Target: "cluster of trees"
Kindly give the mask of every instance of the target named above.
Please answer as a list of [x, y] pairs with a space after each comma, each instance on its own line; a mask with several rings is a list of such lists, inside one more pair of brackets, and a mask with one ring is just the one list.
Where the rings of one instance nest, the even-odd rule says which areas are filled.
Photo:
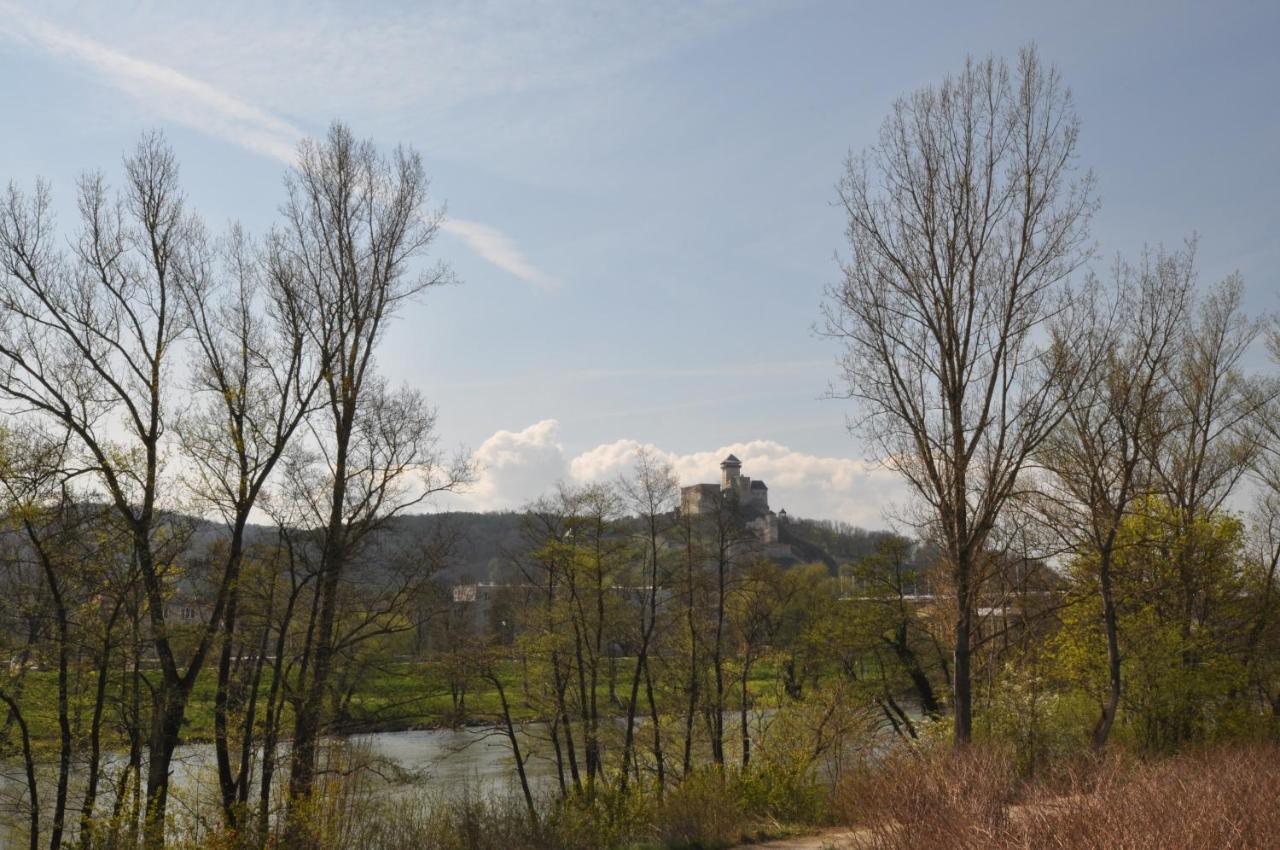
[[[493, 590], [485, 618], [476, 618], [475, 602], [454, 603], [458, 616], [437, 621], [435, 661], [447, 660], [453, 694], [474, 693], [483, 684], [497, 694], [491, 715], [506, 734], [531, 822], [538, 823], [540, 807], [527, 767], [534, 758], [549, 763], [559, 796], [565, 801], [607, 801], [632, 792], [660, 799], [707, 774], [769, 785], [769, 800], [802, 798], [818, 784], [836, 782], [891, 741], [925, 742], [949, 726], [954, 705], [954, 583], [946, 557], [934, 547], [899, 535], [798, 520], [785, 523], [792, 553], [810, 532], [858, 555], [837, 565], [781, 563], [750, 527], [751, 510], [726, 490], [709, 511], [682, 512], [671, 469], [641, 450], [631, 474], [613, 482], [560, 488], [524, 513], [524, 541], [509, 553], [520, 578]], [[1026, 717], [1002, 695], [1013, 686], [1008, 675], [1064, 634], [1079, 635], [1065, 623], [1078, 594], [1036, 551], [987, 552], [970, 646], [982, 682], [987, 729]], [[517, 710], [542, 722], [516, 732]]]
[[[694, 721], [702, 711], [708, 724], [713, 759], [723, 765], [728, 679], [726, 671], [729, 576], [736, 555], [733, 543], [743, 532], [721, 511], [711, 556], [694, 548], [690, 516], [683, 518], [688, 547], [678, 563], [663, 538], [677, 533], [673, 510], [677, 487], [669, 471], [642, 455], [637, 474], [621, 491], [597, 485], [580, 491], [562, 490], [557, 497], [534, 506], [528, 530], [535, 543], [525, 573], [530, 589], [529, 617], [521, 636], [529, 651], [545, 656], [543, 690], [552, 710], [551, 738], [557, 752], [557, 775], [565, 787], [565, 764], [574, 788], [594, 789], [607, 764], [601, 744], [601, 718], [625, 709], [624, 739], [616, 761], [617, 784], [624, 789], [639, 766], [636, 720], [638, 712], [646, 710], [651, 721], [653, 767], [660, 787], [666, 780], [668, 758], [690, 770]], [[671, 755], [664, 752], [656, 682], [665, 672], [662, 656], [677, 650], [688, 660], [683, 738]], [[581, 740], [583, 771], [579, 771], [575, 740]], [[607, 705], [600, 706], [599, 691], [607, 680]], [[632, 512], [630, 535], [619, 527]], [[627, 658], [629, 670], [618, 670], [618, 657]], [[739, 677], [745, 690], [749, 672], [744, 666]]]
[[[148, 135], [125, 161], [123, 185], [112, 191], [102, 174], [85, 175], [77, 184], [78, 227], [66, 234], [56, 229], [49, 186], [9, 187], [0, 203], [0, 458], [5, 592], [0, 644], [10, 671], [0, 682], [5, 741], [17, 739], [27, 767], [31, 846], [59, 847], [72, 832], [85, 848], [121, 831], [151, 847], [163, 845], [174, 754], [196, 685], [213, 677], [218, 772], [228, 825], [241, 829], [249, 812], [249, 763], [263, 747], [258, 778], [265, 824], [278, 738], [290, 737], [286, 830], [298, 847], [306, 844], [308, 804], [316, 784], [318, 742], [334, 704], [336, 660], [376, 633], [399, 630], [400, 599], [415, 590], [431, 547], [404, 553], [372, 550], [389, 519], [471, 475], [466, 457], [444, 458], [436, 446], [434, 412], [416, 391], [390, 386], [377, 369], [376, 352], [388, 323], [406, 300], [449, 279], [448, 269], [421, 264], [441, 217], [427, 207], [427, 183], [419, 156], [401, 149], [388, 158], [335, 123], [324, 141], [302, 143], [277, 225], [257, 240], [235, 227], [215, 236], [186, 205], [174, 156], [161, 137]], [[51, 807], [42, 806], [28, 718], [47, 709], [47, 695], [23, 686], [34, 669], [56, 671], [57, 767]], [[126, 765], [108, 777], [102, 746], [105, 731], [121, 733], [129, 748]], [[70, 800], [72, 763], [86, 778], [82, 800]], [[250, 518], [273, 518], [277, 534], [254, 535]], [[104, 802], [99, 789], [109, 780], [113, 799]]]
[[[1135, 263], [1117, 259], [1109, 275], [1079, 274], [1091, 257], [1089, 222], [1096, 205], [1093, 180], [1077, 163], [1078, 118], [1060, 76], [1028, 48], [1013, 68], [997, 61], [970, 62], [959, 75], [898, 102], [882, 127], [879, 144], [849, 159], [840, 188], [850, 251], [840, 284], [829, 289], [825, 327], [843, 345], [842, 386], [862, 414], [853, 425], [914, 490], [917, 511], [907, 518], [938, 551], [945, 569], [955, 742], [965, 744], [973, 735], [977, 689], [1008, 676], [1019, 688], [990, 687], [982, 709], [1022, 695], [1009, 723], [1024, 729], [1042, 713], [1046, 692], [1060, 703], [1085, 693], [1092, 742], [1105, 745], [1119, 722], [1147, 746], [1170, 747], [1184, 741], [1276, 715], [1276, 528], [1277, 386], [1275, 378], [1246, 368], [1263, 338], [1279, 353], [1276, 321], [1246, 316], [1237, 275], [1203, 291], [1197, 288], [1194, 247], [1148, 250]], [[980, 653], [1004, 568], [1026, 558], [1056, 567], [1064, 584], [1014, 669]], [[1252, 497], [1256, 507], [1248, 525], [1235, 512]]]
[[1193, 244], [1115, 263], [1107, 276], [1086, 274], [1095, 187], [1076, 162], [1078, 122], [1063, 82], [1028, 49], [1013, 68], [991, 59], [896, 104], [875, 147], [849, 161], [840, 189], [851, 253], [827, 301], [826, 329], [843, 344], [843, 387], [862, 415], [853, 426], [913, 488], [912, 538], [792, 519], [785, 532], [818, 563], [783, 568], [749, 530], [750, 509], [726, 493], [709, 512], [683, 513], [672, 470], [645, 451], [621, 481], [561, 489], [524, 511], [502, 585], [481, 598], [436, 582], [456, 541], [443, 521], [431, 537], [406, 532], [405, 511], [472, 478], [470, 460], [438, 450], [434, 412], [415, 391], [388, 386], [375, 353], [389, 321], [406, 301], [450, 276], [421, 262], [439, 226], [418, 156], [402, 150], [387, 158], [340, 126], [301, 147], [277, 226], [256, 240], [234, 227], [215, 238], [185, 205], [172, 152], [151, 136], [127, 159], [119, 193], [93, 174], [78, 183], [79, 227], [65, 237], [55, 230], [48, 187], [9, 188], [0, 206], [0, 624], [1, 753], [23, 765], [30, 847], [164, 845], [175, 751], [202, 688], [210, 698], [218, 793], [217, 829], [237, 846], [319, 846], [331, 781], [325, 735], [339, 731], [378, 664], [443, 683], [454, 720], [487, 717], [507, 739], [532, 827], [544, 818], [528, 765], [546, 758], [561, 799], [592, 804], [643, 794], [660, 800], [697, 776], [748, 778], [773, 806], [891, 734], [914, 741], [947, 729], [961, 746], [980, 733], [1011, 739], [1031, 764], [1061, 748], [1123, 739], [1157, 751], [1223, 735], [1274, 734], [1280, 714], [1280, 386], [1247, 367], [1264, 341], [1280, 360], [1280, 323], [1246, 316], [1238, 278], [1199, 290]]

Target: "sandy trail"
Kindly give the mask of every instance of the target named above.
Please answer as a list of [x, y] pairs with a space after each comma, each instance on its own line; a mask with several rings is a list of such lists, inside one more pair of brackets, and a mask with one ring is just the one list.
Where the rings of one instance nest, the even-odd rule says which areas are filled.
[[839, 828], [824, 831], [820, 833], [739, 846], [736, 850], [855, 850], [869, 846], [870, 831], [866, 829]]
[[[873, 845], [873, 833], [871, 829], [842, 827], [828, 830], [813, 834], [752, 844], [740, 845], [732, 850], [865, 850]], [[1017, 821], [1038, 810], [1060, 807], [1078, 806], [1084, 798], [1080, 795], [1066, 795], [1056, 798], [1011, 806], [1007, 811], [1011, 820]]]

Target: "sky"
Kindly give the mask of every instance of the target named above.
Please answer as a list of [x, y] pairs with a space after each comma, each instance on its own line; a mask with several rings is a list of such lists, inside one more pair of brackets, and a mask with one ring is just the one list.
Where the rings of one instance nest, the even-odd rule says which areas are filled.
[[387, 149], [401, 143], [419, 150], [448, 219], [429, 259], [447, 261], [460, 281], [404, 308], [385, 340], [379, 366], [395, 381], [419, 387], [438, 408], [441, 441], [473, 450], [484, 471], [469, 492], [439, 507], [482, 510], [518, 508], [559, 480], [584, 483], [625, 473], [642, 444], [670, 460], [684, 484], [717, 480], [719, 459], [731, 451], [743, 460], [743, 473], [769, 483], [771, 506], [797, 514], [884, 528], [908, 495], [845, 428], [851, 404], [826, 398], [837, 348], [815, 333], [824, 288], [837, 280], [843, 222], [833, 202], [845, 155], [869, 146], [894, 100], [961, 68], [967, 55], [1012, 57], [1032, 41], [1072, 87], [1082, 125], [1081, 160], [1097, 177], [1101, 206], [1092, 230], [1101, 271], [1114, 256], [1198, 236], [1201, 279], [1207, 284], [1239, 270], [1252, 312], [1276, 311], [1280, 260], [1280, 3], [1127, 3], [553, 2], [16, 3], [0, 1], [0, 181], [50, 179], [63, 223], [72, 220], [74, 177], [88, 169], [119, 177], [121, 157], [146, 130], [162, 129], [178, 155], [190, 204], [215, 226], [235, 220], [259, 232], [271, 224], [283, 199], [282, 179], [299, 138], [321, 135], [335, 118]]

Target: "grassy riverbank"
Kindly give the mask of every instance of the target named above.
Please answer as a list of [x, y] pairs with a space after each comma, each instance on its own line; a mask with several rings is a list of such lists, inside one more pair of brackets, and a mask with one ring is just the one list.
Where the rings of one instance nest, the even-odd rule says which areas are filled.
[[[497, 688], [478, 676], [468, 683], [461, 709], [456, 709], [443, 664], [405, 661], [379, 665], [363, 670], [342, 715], [334, 724], [335, 731], [345, 734], [495, 723], [501, 715]], [[58, 737], [56, 673], [39, 669], [26, 674], [23, 684], [26, 695], [24, 715], [37, 746], [55, 745]], [[209, 742], [213, 737], [214, 723], [215, 669], [208, 666], [197, 681], [186, 714], [182, 737], [186, 743]], [[512, 719], [518, 723], [542, 719], [541, 709], [525, 699], [525, 669], [515, 661], [498, 665], [498, 674], [511, 705]], [[616, 685], [613, 693], [603, 676], [596, 692], [601, 705], [614, 705], [620, 715], [633, 664], [630, 659], [618, 659], [614, 677]], [[70, 702], [73, 730], [86, 730], [91, 709], [91, 692], [72, 692]], [[752, 694], [763, 695], [776, 687], [775, 672], [769, 663], [759, 663], [752, 671], [748, 684]], [[104, 739], [113, 744], [122, 743], [117, 729], [110, 719], [103, 729]], [[266, 671], [260, 686], [261, 699], [265, 700], [271, 675]], [[117, 711], [108, 711], [109, 718], [117, 717]]]

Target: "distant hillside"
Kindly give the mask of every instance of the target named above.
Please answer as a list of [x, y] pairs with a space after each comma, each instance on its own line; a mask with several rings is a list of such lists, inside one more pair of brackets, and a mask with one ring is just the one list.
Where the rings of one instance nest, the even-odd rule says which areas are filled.
[[[521, 532], [521, 514], [514, 512], [488, 513], [451, 512], [400, 517], [395, 524], [397, 534], [427, 540], [443, 535], [454, 537], [452, 555], [441, 575], [442, 579], [463, 582], [503, 582], [515, 579], [511, 555], [518, 552], [524, 544]], [[891, 532], [864, 529], [844, 523], [792, 517], [780, 525], [780, 542], [791, 548], [791, 556], [777, 555], [775, 559], [786, 567], [800, 563], [824, 563], [834, 574], [839, 565], [857, 561], [873, 553], [887, 540], [896, 536]]]
[[[833, 575], [841, 565], [857, 562], [866, 557], [876, 553], [885, 542], [900, 537], [893, 532], [878, 530], [867, 530], [844, 522], [789, 517], [779, 525], [779, 541], [791, 547], [799, 563], [824, 563]], [[913, 556], [917, 570], [922, 566], [923, 555], [918, 546]]]
[[446, 537], [452, 539], [451, 553], [446, 562], [447, 566], [439, 573], [441, 580], [463, 583], [508, 581], [514, 579], [511, 555], [520, 551], [524, 543], [521, 531], [522, 515], [515, 512], [480, 513], [462, 512], [407, 515], [396, 519], [392, 526], [397, 536], [425, 541]]
[[[522, 534], [522, 514], [515, 512], [476, 513], [470, 512], [447, 512], [401, 516], [389, 523], [390, 534], [374, 544], [367, 558], [373, 564], [381, 560], [376, 553], [383, 547], [404, 550], [421, 549], [447, 539], [449, 555], [437, 576], [446, 583], [505, 582], [516, 580], [514, 558], [526, 544]], [[784, 566], [806, 563], [823, 563], [834, 573], [840, 565], [856, 561], [875, 552], [884, 541], [894, 536], [891, 532], [867, 530], [844, 523], [791, 517], [780, 524], [780, 546], [769, 547], [771, 556]], [[225, 533], [225, 528], [216, 521], [178, 515], [170, 519], [189, 530], [191, 548], [197, 552], [208, 552]], [[245, 531], [248, 544], [270, 544], [276, 537], [275, 529], [262, 525], [252, 525]], [[91, 505], [85, 509], [106, 510], [105, 506]]]

